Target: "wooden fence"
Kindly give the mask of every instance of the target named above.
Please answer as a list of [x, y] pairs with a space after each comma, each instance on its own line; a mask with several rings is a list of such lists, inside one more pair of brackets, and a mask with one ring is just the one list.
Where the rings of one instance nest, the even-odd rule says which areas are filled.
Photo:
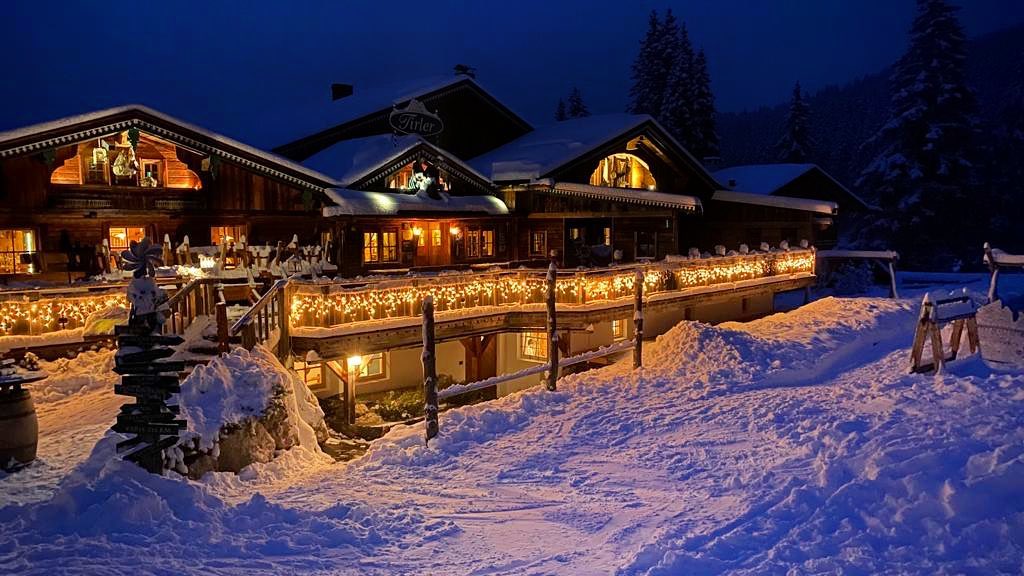
[[562, 369], [633, 349], [633, 369], [642, 368], [644, 271], [636, 270], [633, 285], [634, 295], [634, 334], [632, 339], [624, 341], [566, 358], [559, 359], [556, 300], [557, 269], [552, 262], [546, 276], [546, 307], [547, 311], [548, 357], [545, 363], [507, 374], [492, 377], [472, 383], [453, 385], [438, 392], [437, 385], [433, 297], [428, 295], [422, 303], [424, 396], [425, 406], [426, 442], [439, 435], [439, 402], [456, 396], [496, 386], [503, 383], [541, 373], [545, 373], [545, 388], [550, 391], [555, 391], [558, 377]]

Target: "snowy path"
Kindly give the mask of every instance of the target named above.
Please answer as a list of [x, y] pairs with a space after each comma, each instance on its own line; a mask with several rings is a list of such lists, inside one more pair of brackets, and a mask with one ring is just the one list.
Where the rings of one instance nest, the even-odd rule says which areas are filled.
[[884, 573], [1020, 573], [1024, 560], [1024, 374], [992, 375], [976, 360], [961, 361], [942, 377], [905, 374], [916, 305], [907, 301], [826, 299], [789, 313], [746, 324], [682, 324], [647, 348], [642, 377], [620, 365], [565, 378], [555, 394], [538, 389], [442, 415], [440, 438], [424, 448], [420, 426], [399, 430], [374, 443], [365, 458], [344, 465], [297, 463], [249, 481], [219, 476], [202, 486], [148, 477], [121, 466], [79, 472], [90, 484], [63, 488], [54, 503], [0, 510], [0, 559], [17, 572], [44, 573], [75, 562], [116, 573], [136, 572], [141, 562], [158, 573], [545, 574], [691, 574]]

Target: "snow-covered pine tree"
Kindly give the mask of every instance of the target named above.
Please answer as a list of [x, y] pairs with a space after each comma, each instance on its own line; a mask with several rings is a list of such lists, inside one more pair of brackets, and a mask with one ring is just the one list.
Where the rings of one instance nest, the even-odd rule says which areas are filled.
[[694, 81], [694, 54], [685, 24], [678, 25], [669, 10], [663, 25], [663, 39], [665, 52], [672, 59], [665, 64], [669, 69], [663, 100], [661, 115], [657, 118], [675, 138], [687, 148], [692, 150], [699, 140], [695, 119], [695, 103], [696, 87]]
[[719, 156], [719, 139], [716, 128], [716, 112], [710, 77], [705, 52], [701, 49], [694, 58], [693, 67], [693, 84], [694, 88], [693, 105], [693, 122], [696, 138], [693, 147], [693, 153], [700, 159]]
[[656, 117], [660, 115], [661, 105], [661, 98], [664, 91], [665, 81], [664, 71], [660, 69], [660, 62], [658, 50], [659, 37], [662, 30], [657, 11], [652, 10], [650, 14], [648, 31], [640, 44], [640, 49], [632, 66], [632, 75], [633, 84], [630, 89], [630, 102], [626, 111], [635, 114], [649, 114]]
[[967, 257], [976, 260], [977, 246], [964, 246], [962, 234], [967, 227], [962, 221], [969, 188], [973, 183], [968, 144], [972, 130], [973, 96], [965, 80], [965, 36], [955, 14], [956, 9], [943, 0], [917, 0], [918, 11], [911, 27], [909, 48], [896, 65], [890, 80], [891, 101], [888, 122], [866, 145], [880, 151], [865, 169], [857, 183], [858, 188], [877, 197], [883, 214], [864, 230], [863, 243], [887, 244], [900, 251], [906, 264], [916, 268], [954, 268]]
[[556, 111], [554, 116], [556, 121], [563, 121], [567, 119], [567, 115], [565, 101], [561, 98], [559, 98], [556, 108]]
[[794, 86], [783, 134], [777, 145], [779, 161], [789, 163], [804, 163], [810, 161], [812, 148], [809, 124], [809, 117], [810, 113], [809, 106], [798, 81]]
[[573, 87], [568, 98], [568, 109], [567, 114], [569, 118], [581, 118], [591, 115], [583, 100], [582, 93], [578, 87]]
[[1011, 84], [1001, 99], [1001, 105], [991, 132], [981, 156], [985, 159], [986, 187], [988, 191], [990, 210], [986, 232], [988, 241], [999, 247], [1017, 251], [1024, 247], [1020, 232], [1020, 222], [1024, 220], [1024, 164], [1020, 160], [1024, 155], [1024, 53], [1019, 53]]

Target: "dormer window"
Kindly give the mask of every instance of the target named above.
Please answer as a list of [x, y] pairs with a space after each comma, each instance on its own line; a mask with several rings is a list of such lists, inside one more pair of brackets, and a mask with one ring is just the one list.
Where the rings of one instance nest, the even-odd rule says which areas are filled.
[[611, 155], [601, 160], [591, 176], [590, 185], [610, 187], [656, 190], [657, 186], [656, 181], [651, 172], [647, 163], [635, 155], [627, 153]]

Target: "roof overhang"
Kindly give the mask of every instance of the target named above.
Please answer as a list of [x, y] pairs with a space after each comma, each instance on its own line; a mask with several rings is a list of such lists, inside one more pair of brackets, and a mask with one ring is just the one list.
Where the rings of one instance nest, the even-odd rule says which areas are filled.
[[558, 182], [538, 182], [532, 189], [553, 194], [624, 203], [635, 205], [673, 209], [697, 213], [702, 212], [702, 205], [700, 199], [693, 196], [640, 189], [635, 189], [604, 187], [585, 184]]
[[500, 216], [509, 214], [508, 208], [503, 201], [496, 197], [488, 195], [472, 196], [452, 196], [442, 195], [442, 199], [433, 199], [423, 194], [406, 194], [399, 192], [375, 192], [332, 187], [324, 192], [335, 205], [322, 208], [324, 217], [353, 216], [393, 216], [419, 214], [479, 215]]
[[838, 205], [834, 202], [819, 200], [771, 195], [754, 194], [724, 190], [716, 190], [712, 196], [712, 200], [726, 202], [765, 206], [786, 209], [810, 212], [820, 214], [833, 215], [837, 214]]
[[114, 134], [132, 128], [136, 128], [201, 154], [210, 154], [303, 188], [311, 188], [319, 191], [337, 184], [332, 178], [284, 158], [177, 119], [144, 106], [129, 105], [66, 118], [0, 133], [0, 158], [29, 154]]
[[342, 183], [345, 188], [359, 189], [370, 186], [383, 180], [408, 164], [411, 158], [423, 157], [436, 166], [472, 185], [481, 191], [490, 194], [493, 190], [493, 186], [487, 178], [461, 160], [417, 136], [415, 141], [410, 145], [396, 148], [395, 152], [373, 167], [362, 170], [358, 173], [346, 175]]

